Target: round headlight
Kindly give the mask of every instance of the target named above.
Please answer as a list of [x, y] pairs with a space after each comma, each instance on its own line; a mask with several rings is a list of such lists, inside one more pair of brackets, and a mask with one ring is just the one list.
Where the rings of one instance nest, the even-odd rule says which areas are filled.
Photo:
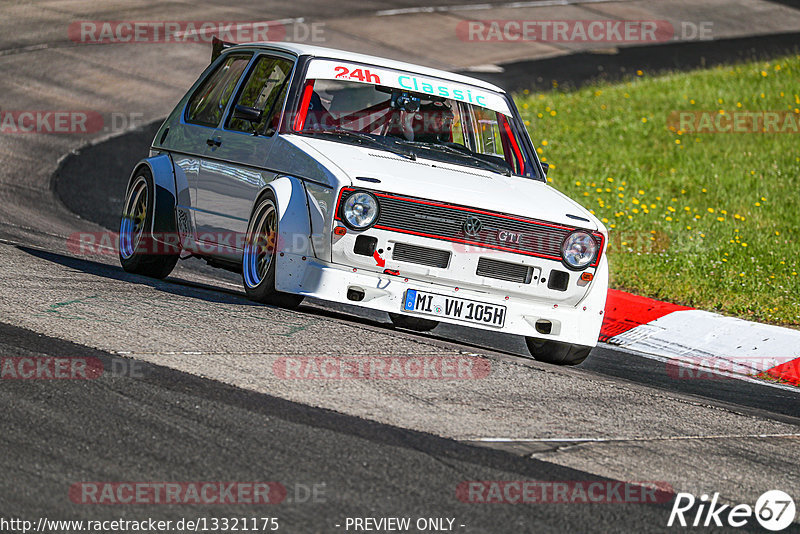
[[565, 264], [572, 269], [583, 269], [590, 265], [594, 259], [597, 252], [597, 244], [592, 235], [584, 231], [575, 231], [567, 237], [562, 245], [562, 254]]
[[363, 191], [357, 191], [347, 197], [342, 208], [342, 216], [347, 224], [354, 229], [366, 229], [376, 222], [379, 212], [379, 207], [377, 199], [371, 194]]

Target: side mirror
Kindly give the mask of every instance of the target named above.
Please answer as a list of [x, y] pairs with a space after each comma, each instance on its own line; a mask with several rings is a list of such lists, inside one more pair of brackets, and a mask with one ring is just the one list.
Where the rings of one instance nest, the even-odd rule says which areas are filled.
[[234, 109], [233, 118], [243, 120], [249, 122], [253, 130], [254, 135], [257, 135], [256, 126], [262, 119], [262, 111], [256, 108], [240, 105], [236, 105]]
[[549, 163], [540, 161], [540, 163], [544, 172], [545, 177], [546, 177], [549, 170]]

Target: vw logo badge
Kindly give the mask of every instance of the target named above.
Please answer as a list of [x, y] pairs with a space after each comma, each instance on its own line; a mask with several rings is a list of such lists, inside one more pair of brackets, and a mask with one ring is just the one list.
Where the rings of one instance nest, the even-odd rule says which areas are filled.
[[473, 216], [471, 216], [465, 220], [463, 224], [463, 230], [466, 235], [471, 237], [475, 237], [481, 232], [482, 228], [482, 224], [480, 220]]

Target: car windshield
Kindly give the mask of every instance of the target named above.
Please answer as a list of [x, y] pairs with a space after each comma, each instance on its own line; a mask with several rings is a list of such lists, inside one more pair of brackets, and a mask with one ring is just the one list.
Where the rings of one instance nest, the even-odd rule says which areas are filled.
[[289, 124], [294, 132], [391, 152], [401, 157], [432, 159], [508, 175], [537, 176], [526, 144], [519, 138], [506, 101], [501, 95], [466, 85], [419, 77], [388, 69], [372, 68], [320, 60], [311, 63], [295, 114]]

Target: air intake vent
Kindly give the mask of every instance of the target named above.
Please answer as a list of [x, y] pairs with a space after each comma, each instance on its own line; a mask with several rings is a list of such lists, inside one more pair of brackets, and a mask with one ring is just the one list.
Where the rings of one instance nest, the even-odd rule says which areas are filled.
[[531, 283], [533, 272], [533, 268], [528, 266], [483, 257], [479, 259], [476, 275], [524, 284]]
[[451, 253], [447, 251], [440, 250], [403, 243], [395, 243], [393, 247], [392, 259], [398, 261], [413, 263], [439, 268], [447, 268], [449, 264]]

